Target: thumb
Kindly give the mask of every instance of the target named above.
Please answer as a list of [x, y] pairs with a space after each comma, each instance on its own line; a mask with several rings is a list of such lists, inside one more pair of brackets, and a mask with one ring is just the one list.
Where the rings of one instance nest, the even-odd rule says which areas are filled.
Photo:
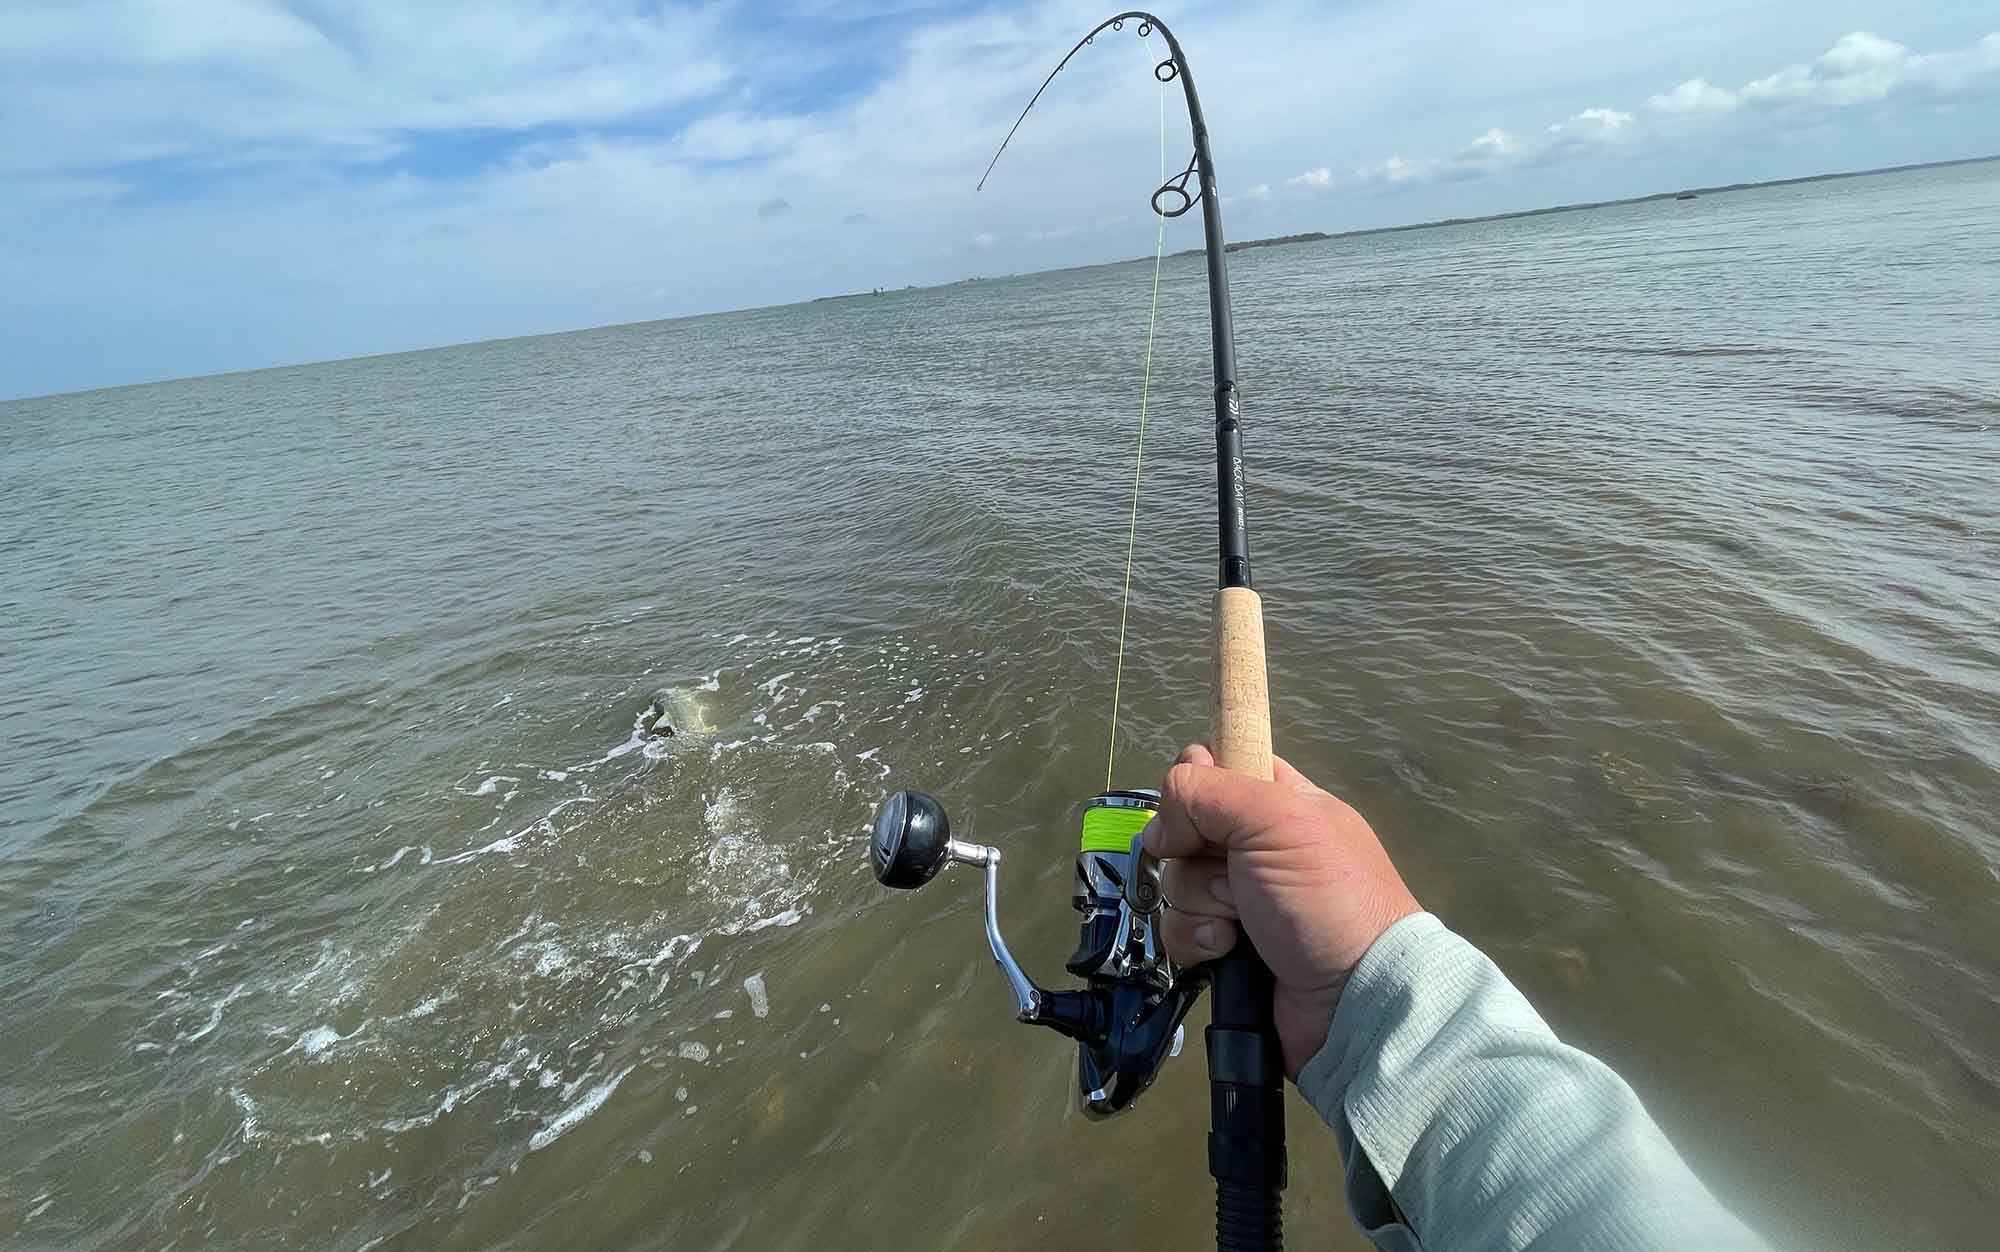
[[1145, 848], [1155, 856], [1166, 858], [1223, 852], [1250, 829], [1245, 819], [1267, 802], [1275, 783], [1209, 765], [1184, 761], [1171, 768], [1162, 784], [1160, 810], [1144, 832]]

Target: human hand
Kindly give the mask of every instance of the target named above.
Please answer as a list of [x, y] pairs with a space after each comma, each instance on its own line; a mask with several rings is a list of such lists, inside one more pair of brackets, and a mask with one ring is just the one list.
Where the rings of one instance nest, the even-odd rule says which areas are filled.
[[1282, 759], [1275, 760], [1275, 780], [1267, 781], [1221, 769], [1206, 746], [1184, 748], [1162, 784], [1160, 812], [1143, 833], [1147, 850], [1165, 859], [1161, 880], [1168, 903], [1159, 930], [1174, 960], [1187, 965], [1224, 956], [1237, 942], [1240, 923], [1275, 977], [1274, 1019], [1288, 1075], [1293, 1078], [1324, 1042], [1340, 993], [1354, 967], [1376, 938], [1402, 917], [1421, 911], [1369, 824], [1353, 808], [1316, 786]]

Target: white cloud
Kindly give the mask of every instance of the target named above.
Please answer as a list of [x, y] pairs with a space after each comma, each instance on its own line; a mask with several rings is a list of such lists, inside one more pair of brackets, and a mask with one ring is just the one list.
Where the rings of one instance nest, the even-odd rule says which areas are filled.
[[294, 12], [254, 0], [182, 0], [173, 4], [128, 0], [29, 0], [0, 8], [0, 79], [21, 115], [37, 119], [1, 149], [0, 168], [29, 173], [107, 166], [162, 157], [213, 163], [240, 163], [246, 159], [320, 159], [331, 151], [393, 155], [399, 134], [605, 124], [716, 94], [735, 73], [713, 50], [724, 46], [713, 13], [683, 5], [648, 14], [635, 8], [559, 8], [530, 0], [409, 4], [396, 0], [358, 0], [324, 12]]
[[997, 236], [991, 232], [980, 232], [974, 236], [972, 241], [974, 246], [981, 251], [990, 251], [997, 245], [999, 241]]
[[1354, 179], [1361, 185], [1385, 184], [1394, 186], [1427, 180], [1439, 172], [1444, 164], [1434, 159], [1413, 160], [1398, 155], [1358, 168]]
[[1836, 108], [1880, 101], [1905, 90], [1920, 89], [1949, 93], [1965, 89], [1985, 77], [2000, 75], [2000, 34], [1990, 35], [1967, 49], [1939, 54], [1918, 54], [1901, 44], [1863, 30], [1843, 36], [1829, 51], [1809, 65], [1794, 65], [1744, 85], [1740, 94], [1745, 101], [1762, 105]]
[[696, 161], [727, 162], [769, 158], [792, 150], [807, 132], [804, 120], [797, 117], [758, 117], [739, 112], [728, 112], [701, 117], [687, 126], [675, 137], [673, 148], [676, 157]]
[[1704, 78], [1697, 77], [1686, 81], [1669, 91], [1648, 97], [1647, 106], [1654, 111], [1669, 114], [1716, 114], [1728, 112], [1738, 107], [1739, 99], [1734, 92], [1710, 83]]
[[1271, 186], [1267, 183], [1258, 183], [1241, 194], [1241, 199], [1254, 202], [1268, 200], [1271, 195]]
[[1635, 119], [1633, 114], [1610, 108], [1593, 107], [1572, 115], [1563, 122], [1550, 125], [1547, 130], [1557, 145], [1594, 144], [1615, 143], [1632, 136]]
[[1506, 129], [1493, 126], [1448, 158], [1392, 157], [1358, 167], [1345, 178], [1323, 166], [1285, 180], [1286, 188], [1396, 189], [1438, 181], [1460, 181], [1617, 150], [1638, 151], [1675, 137], [1674, 119], [1717, 118], [1755, 106], [1767, 108], [1810, 107], [1832, 109], [1876, 103], [1902, 92], [1921, 90], [1944, 95], [2000, 86], [2000, 33], [1991, 34], [1960, 50], [1922, 55], [1897, 42], [1866, 32], [1853, 32], [1809, 65], [1793, 65], [1731, 91], [1698, 76], [1646, 99], [1646, 108], [1663, 120], [1650, 126], [1632, 112], [1607, 106], [1588, 107], [1546, 127], [1538, 141], [1525, 141]]
[[1522, 151], [1520, 140], [1511, 133], [1496, 127], [1489, 130], [1474, 140], [1460, 154], [1462, 158], [1481, 159], [1509, 158], [1518, 154]]

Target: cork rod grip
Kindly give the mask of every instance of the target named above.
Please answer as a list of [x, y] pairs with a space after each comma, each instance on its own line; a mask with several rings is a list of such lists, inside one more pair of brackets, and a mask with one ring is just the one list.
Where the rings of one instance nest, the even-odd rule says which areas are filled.
[[1273, 754], [1266, 667], [1264, 631], [1260, 596], [1249, 588], [1229, 587], [1218, 589], [1214, 603], [1213, 667], [1211, 695], [1209, 745], [1220, 766], [1268, 780], [1273, 777]]

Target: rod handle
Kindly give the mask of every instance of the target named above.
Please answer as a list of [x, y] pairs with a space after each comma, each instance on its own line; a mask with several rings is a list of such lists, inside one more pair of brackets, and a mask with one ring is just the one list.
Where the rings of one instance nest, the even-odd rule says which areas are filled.
[[1273, 779], [1273, 755], [1261, 597], [1247, 587], [1223, 587], [1217, 591], [1214, 603], [1211, 701], [1209, 746], [1219, 766], [1267, 780]]
[[[1274, 1252], [1282, 1247], [1282, 1193], [1288, 1181], [1284, 1107], [1282, 1054], [1273, 1021], [1273, 976], [1245, 934], [1232, 951], [1212, 964], [1212, 1021], [1206, 1032], [1211, 1102], [1209, 1169], [1217, 1184], [1217, 1247], [1225, 1252]], [[1223, 587], [1215, 598], [1209, 747], [1221, 767], [1267, 780], [1274, 776], [1262, 608], [1259, 596], [1247, 587]]]

